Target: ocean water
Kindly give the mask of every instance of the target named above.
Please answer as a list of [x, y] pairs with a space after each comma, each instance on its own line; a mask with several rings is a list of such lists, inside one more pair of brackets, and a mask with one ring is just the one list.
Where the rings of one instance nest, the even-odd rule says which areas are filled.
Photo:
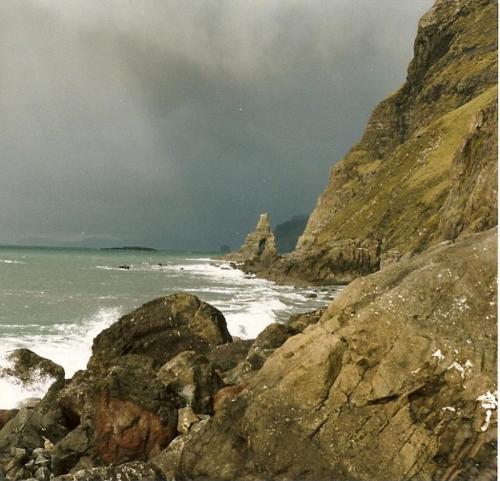
[[[209, 254], [125, 251], [105, 251], [84, 249], [25, 248], [0, 247], [0, 368], [9, 366], [5, 356], [12, 350], [23, 346], [62, 365], [68, 378], [76, 371], [85, 367], [90, 356], [92, 340], [100, 332], [132, 309], [154, 298], [181, 291], [190, 292], [220, 309], [225, 316], [231, 335], [243, 338], [253, 338], [270, 323], [285, 320], [293, 313], [308, 311], [326, 304], [340, 289], [334, 288], [316, 290], [279, 285], [247, 275], [229, 267], [227, 263], [212, 259]], [[53, 379], [40, 378], [34, 385], [22, 386], [10, 377], [0, 374], [0, 408], [12, 408], [25, 398], [43, 396]], [[117, 267], [123, 264], [130, 265], [129, 271]], [[314, 292], [318, 298], [308, 297]]]

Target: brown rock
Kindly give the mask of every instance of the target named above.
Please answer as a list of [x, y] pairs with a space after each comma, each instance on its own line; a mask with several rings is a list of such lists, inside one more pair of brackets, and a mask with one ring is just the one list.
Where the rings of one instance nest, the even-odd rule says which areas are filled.
[[214, 398], [214, 412], [220, 411], [227, 402], [234, 402], [240, 393], [247, 387], [248, 383], [243, 383], [233, 386], [224, 387], [218, 391]]
[[[77, 430], [82, 429], [93, 432], [91, 442], [87, 442], [82, 432], [75, 440], [64, 439], [55, 449], [60, 454], [62, 468], [56, 474], [62, 474], [72, 468], [83, 455], [116, 464], [133, 460], [145, 460], [151, 455], [160, 451], [176, 435], [177, 411], [180, 401], [170, 388], [164, 385], [156, 375], [155, 359], [130, 354], [113, 359], [114, 365], [105, 370], [101, 369], [95, 371], [90, 369], [75, 376], [61, 392], [58, 399], [67, 414], [81, 423]], [[87, 445], [82, 452], [82, 444]], [[73, 432], [66, 437], [71, 437]]]
[[150, 455], [159, 452], [176, 435], [178, 399], [173, 392], [157, 378], [150, 359], [134, 355], [128, 355], [115, 360], [117, 364], [109, 369], [104, 377], [97, 380], [95, 388], [97, 393], [94, 418], [92, 421], [95, 428], [95, 441], [96, 451], [105, 462], [117, 464], [134, 460], [146, 460]]
[[131, 401], [110, 398], [103, 395], [98, 401], [95, 424], [96, 451], [105, 463], [117, 464], [133, 460], [146, 460], [151, 456], [159, 453], [175, 436], [175, 429], [163, 423], [156, 413], [146, 410]]

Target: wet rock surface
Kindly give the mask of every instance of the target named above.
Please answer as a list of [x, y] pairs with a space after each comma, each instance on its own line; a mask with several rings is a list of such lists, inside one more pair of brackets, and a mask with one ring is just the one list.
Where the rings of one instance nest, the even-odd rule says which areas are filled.
[[52, 378], [55, 380], [63, 380], [65, 374], [63, 368], [50, 360], [40, 356], [28, 349], [17, 349], [8, 354], [7, 359], [13, 364], [8, 368], [3, 370], [3, 373], [17, 378], [24, 384], [28, 385], [38, 381], [42, 378]]

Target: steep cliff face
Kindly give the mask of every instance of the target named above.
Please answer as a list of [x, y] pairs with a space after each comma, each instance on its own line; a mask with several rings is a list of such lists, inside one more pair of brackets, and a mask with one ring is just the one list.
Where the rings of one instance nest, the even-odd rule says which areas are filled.
[[[455, 238], [464, 232], [477, 232], [496, 225], [497, 119], [497, 2], [490, 0], [438, 0], [434, 6], [420, 21], [415, 46], [414, 58], [409, 65], [406, 83], [375, 109], [361, 140], [332, 170], [327, 188], [321, 196], [293, 255], [283, 261], [278, 268], [282, 276], [322, 282], [346, 282], [360, 275], [377, 270], [382, 263], [422, 251], [441, 240]], [[374, 250], [367, 255], [367, 246], [378, 246], [378, 253]]]

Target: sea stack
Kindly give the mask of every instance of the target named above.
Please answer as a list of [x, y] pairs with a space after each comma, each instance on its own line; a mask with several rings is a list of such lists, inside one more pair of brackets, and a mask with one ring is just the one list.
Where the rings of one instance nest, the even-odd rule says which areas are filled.
[[266, 264], [272, 262], [277, 256], [277, 252], [275, 242], [275, 238], [270, 226], [269, 217], [267, 213], [262, 213], [260, 217], [255, 230], [248, 234], [244, 242], [238, 252], [229, 254], [228, 259], [246, 263], [253, 263]]

